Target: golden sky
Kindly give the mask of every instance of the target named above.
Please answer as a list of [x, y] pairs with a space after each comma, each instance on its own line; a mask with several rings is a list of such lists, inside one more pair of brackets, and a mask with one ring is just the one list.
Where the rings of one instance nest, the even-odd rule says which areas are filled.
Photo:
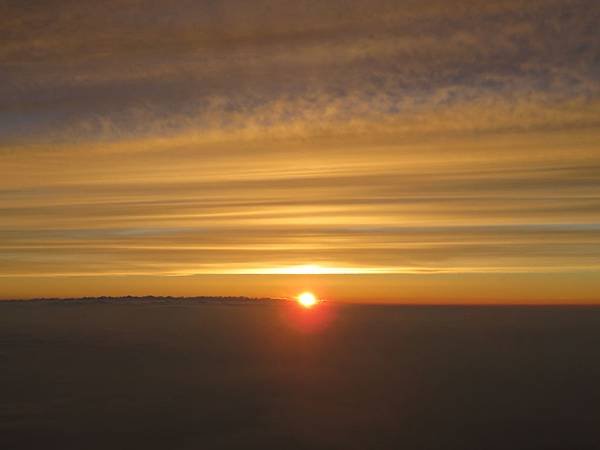
[[370, 0], [297, 0], [71, 1], [3, 2], [0, 12], [0, 298], [132, 294], [288, 296], [310, 287], [329, 299], [395, 302], [507, 302], [600, 303], [600, 40], [597, 34], [600, 9], [596, 1]]

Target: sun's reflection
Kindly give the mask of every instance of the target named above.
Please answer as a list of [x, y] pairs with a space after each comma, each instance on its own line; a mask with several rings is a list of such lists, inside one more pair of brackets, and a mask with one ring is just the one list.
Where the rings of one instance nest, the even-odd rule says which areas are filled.
[[326, 302], [311, 291], [304, 291], [293, 298], [294, 301], [287, 302], [287, 305], [281, 309], [282, 317], [287, 326], [303, 333], [319, 333], [324, 331], [330, 324], [333, 319], [335, 306], [329, 302]]

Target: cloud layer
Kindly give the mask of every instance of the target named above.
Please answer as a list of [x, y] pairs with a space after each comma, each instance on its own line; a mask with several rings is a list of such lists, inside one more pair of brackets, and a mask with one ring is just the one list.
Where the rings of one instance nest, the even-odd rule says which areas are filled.
[[594, 272], [600, 268], [600, 47], [596, 31], [600, 10], [594, 1], [393, 1], [200, 1], [180, 2], [115, 0], [111, 2], [5, 2], [0, 12], [0, 276], [9, 279], [30, 277], [281, 273], [312, 265], [324, 272], [436, 274]]

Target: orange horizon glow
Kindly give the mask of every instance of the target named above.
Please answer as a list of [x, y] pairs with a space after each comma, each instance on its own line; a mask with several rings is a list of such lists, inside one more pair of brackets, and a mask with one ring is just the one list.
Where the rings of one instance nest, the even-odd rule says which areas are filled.
[[134, 275], [114, 276], [40, 277], [5, 277], [0, 280], [1, 285], [0, 300], [52, 297], [75, 298], [89, 296], [178, 296], [183, 297], [206, 296], [244, 296], [258, 298], [295, 298], [296, 293], [308, 290], [334, 302], [402, 304], [458, 304], [487, 305], [511, 304], [536, 305], [600, 304], [599, 291], [599, 278], [593, 270], [579, 273], [555, 273], [551, 278], [543, 273], [464, 273], [458, 277], [454, 274], [412, 274], [292, 275], [244, 275], [222, 274], [187, 276]]

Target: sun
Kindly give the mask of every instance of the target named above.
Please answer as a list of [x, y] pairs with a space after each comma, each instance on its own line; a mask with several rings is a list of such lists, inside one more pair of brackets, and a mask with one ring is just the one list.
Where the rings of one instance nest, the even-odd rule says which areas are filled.
[[297, 296], [297, 300], [299, 304], [305, 308], [311, 308], [317, 304], [318, 300], [315, 295], [311, 292], [304, 292]]

